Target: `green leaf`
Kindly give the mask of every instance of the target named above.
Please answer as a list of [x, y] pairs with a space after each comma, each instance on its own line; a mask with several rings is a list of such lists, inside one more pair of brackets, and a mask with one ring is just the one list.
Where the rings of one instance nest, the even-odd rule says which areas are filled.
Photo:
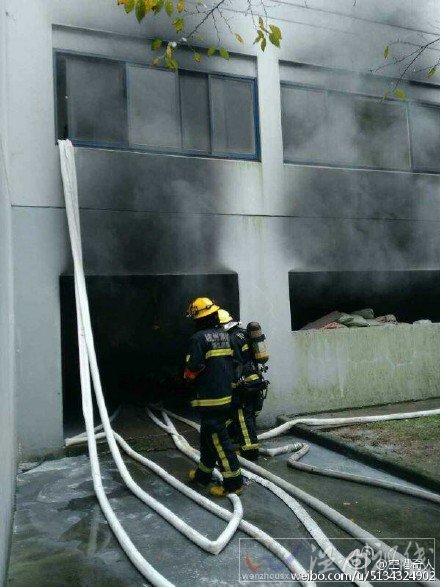
[[193, 57], [194, 55], [194, 59], [196, 62], [200, 62], [202, 57], [201, 58], [201, 54], [197, 52], [194, 52]]
[[213, 56], [215, 54], [216, 50], [216, 48], [212, 47], [210, 47], [207, 52], [208, 57], [209, 56]]
[[267, 42], [266, 38], [263, 38], [261, 41], [261, 49], [264, 53], [267, 43]]
[[127, 14], [134, 10], [135, 4], [135, 0], [126, 0], [125, 3], [125, 10]]
[[178, 68], [178, 64], [175, 58], [166, 56], [165, 59], [165, 63], [166, 67], [172, 70], [177, 70]]
[[220, 48], [219, 51], [220, 56], [227, 60], [231, 59], [230, 58], [229, 52], [224, 48]]
[[157, 38], [152, 41], [151, 48], [154, 51], [156, 51], [161, 48], [163, 42], [162, 39]]
[[178, 32], [182, 31], [184, 27], [184, 19], [180, 17], [174, 20], [172, 24], [173, 24], [175, 30]]
[[154, 66], [158, 66], [162, 59], [162, 57], [160, 56], [155, 58], [152, 61], [152, 65]]
[[280, 28], [272, 24], [268, 26], [276, 39], [277, 37], [280, 41], [282, 38], [282, 34]]
[[257, 31], [257, 36], [254, 41], [254, 45], [256, 43], [259, 43], [263, 38], [264, 40], [264, 33], [260, 30]]
[[269, 39], [272, 44], [278, 47], [280, 47], [280, 40], [278, 36], [274, 35], [274, 33], [270, 33], [269, 35]]
[[146, 12], [144, 0], [137, 0], [136, 5], [136, 17], [139, 23], [140, 22], [141, 22], [145, 16]]
[[161, 11], [164, 5], [164, 0], [158, 0], [158, 1], [154, 7], [153, 8], [154, 15], [158, 15]]
[[384, 57], [385, 59], [389, 57], [390, 53], [390, 49], [389, 45], [387, 45], [384, 50]]
[[167, 0], [165, 4], [165, 9], [168, 16], [171, 16], [174, 11], [174, 4], [172, 0]]
[[179, 0], [177, 4], [177, 10], [180, 14], [184, 9], [185, 7], [185, 3], [184, 0]]
[[401, 99], [405, 99], [406, 95], [403, 89], [399, 88], [398, 88], [394, 90], [395, 97], [396, 96]]
[[437, 66], [433, 66], [429, 71], [428, 74], [428, 78], [431, 78], [436, 74], [437, 70]]

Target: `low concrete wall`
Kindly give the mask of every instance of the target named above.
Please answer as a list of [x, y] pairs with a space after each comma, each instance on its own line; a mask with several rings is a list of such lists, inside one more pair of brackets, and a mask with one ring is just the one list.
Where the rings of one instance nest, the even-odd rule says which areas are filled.
[[355, 407], [440, 396], [439, 364], [440, 360], [440, 324], [422, 326], [406, 325], [397, 326], [344, 329], [334, 331], [308, 331], [292, 333], [291, 342], [293, 361], [297, 375], [290, 391], [280, 394], [274, 393], [268, 402], [268, 411], [288, 414], [325, 411], [329, 409]]

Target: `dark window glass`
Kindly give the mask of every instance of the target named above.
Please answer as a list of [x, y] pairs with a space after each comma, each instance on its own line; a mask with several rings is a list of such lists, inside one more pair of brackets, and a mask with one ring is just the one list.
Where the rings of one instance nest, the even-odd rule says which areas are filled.
[[326, 93], [322, 91], [311, 91], [304, 89], [283, 86], [281, 89], [283, 136], [285, 159], [303, 161], [324, 161], [328, 156], [328, 141]]
[[120, 144], [125, 141], [126, 129], [125, 96], [125, 78], [123, 65], [113, 61], [98, 59], [67, 57], [66, 62], [66, 81], [68, 113], [68, 132], [70, 138], [98, 143]]
[[212, 119], [213, 127], [213, 152], [220, 153], [255, 154], [254, 94], [252, 82], [218, 77], [211, 77], [211, 86]]
[[285, 160], [302, 162], [390, 169], [410, 169], [410, 155], [406, 104], [364, 97], [348, 93], [294, 87], [286, 85], [281, 88], [284, 155]]
[[395, 169], [409, 169], [410, 165], [408, 129], [406, 109], [405, 103], [383, 101], [359, 97], [354, 99], [354, 116], [355, 124], [354, 135], [355, 139], [354, 144], [357, 161], [361, 166]]
[[128, 82], [129, 144], [153, 147], [180, 148], [180, 126], [177, 95], [178, 91], [176, 73], [147, 67], [128, 66], [127, 71]]
[[193, 74], [183, 72], [179, 74], [180, 84], [180, 90], [181, 108], [183, 149], [207, 152], [211, 151], [210, 130], [209, 91], [208, 76]]
[[169, 70], [99, 58], [58, 53], [56, 57], [57, 123], [57, 136], [93, 146], [98, 146], [164, 151], [176, 153], [198, 154], [256, 159], [258, 155], [257, 144], [258, 133], [255, 116], [255, 81], [186, 71], [173, 72]]
[[416, 169], [421, 169], [440, 170], [440, 108], [421, 105], [411, 104], [410, 108], [411, 126], [414, 165]]
[[56, 84], [58, 101], [57, 110], [57, 122], [58, 138], [65, 139], [69, 137], [68, 128], [68, 123], [67, 100], [68, 102], [66, 83], [66, 59], [62, 56], [58, 56], [56, 62], [57, 73], [56, 78]]

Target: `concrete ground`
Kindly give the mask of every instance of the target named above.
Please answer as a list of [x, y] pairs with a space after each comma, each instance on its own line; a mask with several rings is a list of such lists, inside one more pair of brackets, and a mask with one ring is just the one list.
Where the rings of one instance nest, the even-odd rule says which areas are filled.
[[[93, 490], [88, 459], [84, 453], [44, 463], [18, 477], [17, 502], [8, 584], [19, 587], [62, 586], [141, 586], [147, 583], [131, 565], [113, 536], [97, 504]], [[222, 553], [216, 557], [202, 552], [126, 490], [109, 455], [102, 454], [102, 468], [105, 488], [111, 503], [124, 527], [148, 561], [176, 585], [185, 586], [212, 584], [220, 586], [239, 585], [239, 572], [249, 572], [256, 568], [276, 573], [286, 571], [261, 545], [252, 544], [248, 541], [239, 542], [247, 536], [239, 532]], [[398, 543], [397, 538], [407, 538], [413, 548], [418, 538], [440, 538], [440, 507], [429, 502], [386, 490], [318, 476], [289, 469], [286, 465], [287, 455], [270, 459], [261, 459], [262, 465], [324, 501], [380, 538], [389, 538], [388, 543]], [[298, 540], [309, 537], [306, 530], [282, 502], [261, 486], [251, 482], [242, 498], [246, 518], [273, 536], [286, 539], [285, 544], [307, 568], [312, 557], [317, 561], [315, 570], [323, 570], [324, 559], [320, 559], [312, 540]], [[132, 475], [142, 487], [199, 530], [212, 537], [218, 536], [225, 523], [199, 507], [139, 465], [127, 460]], [[310, 451], [304, 458], [304, 462], [392, 480], [390, 475], [313, 444]], [[174, 449], [165, 448], [147, 455], [181, 480], [185, 480], [190, 462]], [[346, 534], [319, 514], [308, 510], [329, 537], [347, 538]], [[341, 540], [337, 546], [346, 555], [363, 545], [352, 540]], [[265, 444], [279, 445], [295, 439], [290, 435]]]
[[[440, 491], [440, 461], [438, 457], [440, 450], [440, 415], [420, 418], [384, 421], [368, 424], [364, 423], [346, 426], [336, 425], [309, 426], [300, 424], [296, 431], [326, 447], [349, 454], [353, 457], [398, 475], [403, 476], [436, 491]], [[317, 414], [315, 417], [324, 418], [351, 417], [436, 410], [440, 410], [440, 397], [431, 399], [351, 409]], [[295, 416], [281, 416], [279, 421], [288, 421]]]

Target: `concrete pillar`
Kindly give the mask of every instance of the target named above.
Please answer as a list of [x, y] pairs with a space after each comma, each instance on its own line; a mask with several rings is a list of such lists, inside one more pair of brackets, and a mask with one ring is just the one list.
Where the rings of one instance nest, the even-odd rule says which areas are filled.
[[0, 0], [0, 166], [0, 407], [0, 560], [0, 585], [4, 581], [6, 573], [12, 517], [15, 482], [16, 458], [15, 428], [14, 419], [13, 369], [13, 332], [12, 309], [12, 273], [11, 250], [11, 213], [7, 171], [7, 80], [6, 57], [6, 0]]

